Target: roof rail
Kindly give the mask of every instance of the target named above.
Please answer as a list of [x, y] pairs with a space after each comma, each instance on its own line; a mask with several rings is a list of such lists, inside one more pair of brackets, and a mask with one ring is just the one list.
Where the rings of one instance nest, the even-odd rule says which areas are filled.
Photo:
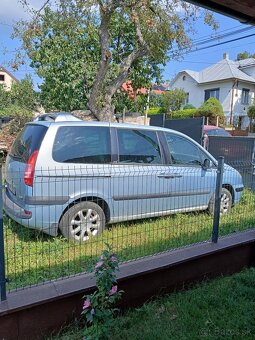
[[46, 113], [38, 116], [34, 121], [48, 121], [53, 122], [70, 121], [80, 121], [82, 120], [72, 115], [71, 113], [67, 112], [55, 112], [53, 113]]

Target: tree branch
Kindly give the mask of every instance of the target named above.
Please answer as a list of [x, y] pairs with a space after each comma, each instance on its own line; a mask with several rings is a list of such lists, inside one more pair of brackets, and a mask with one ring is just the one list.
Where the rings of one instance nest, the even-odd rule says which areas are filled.
[[146, 42], [145, 42], [142, 34], [141, 29], [139, 18], [137, 14], [137, 13], [133, 7], [131, 10], [132, 16], [131, 16], [135, 27], [136, 33], [138, 40], [139, 44], [142, 46], [146, 46]]
[[142, 46], [137, 50], [130, 53], [122, 63], [118, 76], [110, 82], [106, 89], [106, 96], [108, 97], [112, 97], [115, 93], [121, 86], [126, 79], [130, 71], [130, 68], [133, 62], [139, 58], [147, 55], [148, 54], [148, 50], [146, 46]]
[[120, 87], [126, 79], [130, 71], [130, 67], [131, 67], [133, 62], [139, 58], [150, 54], [150, 49], [148, 45], [146, 43], [143, 37], [140, 24], [139, 18], [134, 8], [131, 9], [132, 17], [132, 21], [134, 22], [136, 33], [138, 39], [139, 45], [140, 45], [138, 49], [130, 53], [122, 63], [121, 66], [118, 76], [114, 79], [111, 82], [107, 87], [106, 92], [106, 94], [109, 98], [113, 96], [114, 94]]

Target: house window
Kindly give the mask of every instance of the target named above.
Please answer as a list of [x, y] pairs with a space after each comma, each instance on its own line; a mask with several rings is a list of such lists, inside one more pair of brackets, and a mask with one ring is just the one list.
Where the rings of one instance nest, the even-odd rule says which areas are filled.
[[189, 103], [189, 93], [188, 92], [186, 93], [185, 104], [184, 102], [185, 105]]
[[215, 89], [211, 89], [205, 90], [205, 101], [206, 101], [211, 97], [213, 97], [219, 100], [219, 96], [220, 88], [213, 88]]
[[242, 90], [242, 94], [241, 103], [243, 105], [248, 105], [249, 103], [249, 94], [250, 90], [248, 89], [243, 88]]
[[5, 81], [5, 75], [1, 74], [0, 75], [0, 81]]

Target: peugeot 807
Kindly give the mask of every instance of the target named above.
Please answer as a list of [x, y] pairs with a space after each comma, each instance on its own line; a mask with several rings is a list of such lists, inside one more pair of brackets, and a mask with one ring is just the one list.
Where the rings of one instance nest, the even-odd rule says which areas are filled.
[[[26, 227], [36, 229], [54, 236], [60, 231], [67, 239], [80, 242], [84, 242], [100, 234], [107, 224], [124, 221], [206, 209], [212, 213], [214, 209], [214, 197], [217, 169], [217, 161], [205, 149], [188, 137], [176, 131], [158, 127], [111, 123], [74, 121], [61, 121], [44, 119], [28, 123], [17, 137], [6, 160], [6, 173], [4, 193], [4, 209], [11, 218]], [[233, 205], [240, 201], [243, 185], [241, 175], [234, 169], [225, 164], [221, 202], [221, 214], [228, 213]]]

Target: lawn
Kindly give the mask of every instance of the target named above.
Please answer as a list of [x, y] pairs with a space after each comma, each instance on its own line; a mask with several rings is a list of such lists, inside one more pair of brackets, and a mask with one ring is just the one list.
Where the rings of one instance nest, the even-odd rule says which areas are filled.
[[[189, 290], [179, 292], [159, 298], [156, 300], [145, 304], [140, 308], [131, 310], [114, 320], [112, 327], [112, 333], [108, 335], [111, 340], [120, 340], [124, 339], [141, 340], [198, 339], [208, 338], [213, 339], [254, 339], [255, 329], [255, 268], [250, 268], [242, 271], [241, 273], [207, 282], [199, 284]], [[81, 340], [83, 335], [82, 324], [77, 322], [70, 325], [57, 336], [49, 338], [52, 340]]]
[[[207, 212], [171, 215], [167, 217], [149, 219], [132, 222], [116, 224], [108, 227], [99, 237], [84, 244], [70, 243], [61, 236], [51, 237], [21, 226], [4, 217], [6, 269], [6, 275], [10, 281], [7, 288], [11, 290], [58, 278], [65, 277], [78, 273], [87, 271], [95, 262], [98, 256], [105, 247], [105, 243], [109, 243], [117, 254], [121, 262], [139, 258], [195, 243], [206, 241], [211, 239], [213, 219]], [[222, 217], [220, 225], [220, 236], [254, 227], [255, 219], [254, 205], [255, 201], [255, 196], [246, 190], [239, 205], [233, 208], [230, 214]]]

